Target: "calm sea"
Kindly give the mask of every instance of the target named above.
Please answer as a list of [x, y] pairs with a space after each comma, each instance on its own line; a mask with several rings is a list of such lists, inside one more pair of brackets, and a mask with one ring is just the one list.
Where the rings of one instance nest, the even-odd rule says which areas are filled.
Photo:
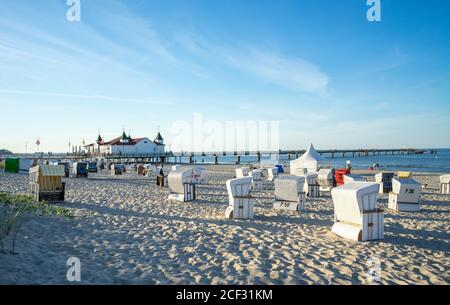
[[[346, 160], [351, 160], [353, 169], [367, 169], [374, 163], [378, 163], [381, 170], [389, 170], [394, 171], [399, 170], [419, 172], [450, 173], [450, 149], [437, 149], [437, 154], [400, 155], [375, 156], [361, 157], [355, 157], [347, 156], [343, 158], [339, 157], [332, 158], [326, 156], [326, 158], [330, 160], [335, 168], [345, 167]], [[219, 156], [219, 164], [235, 164], [237, 160], [235, 156]], [[210, 164], [214, 163], [214, 157], [195, 157], [194, 160], [199, 164], [200, 163]], [[241, 163], [256, 163], [257, 159], [256, 156], [241, 156]], [[287, 155], [281, 155], [279, 161], [281, 164], [289, 161]], [[263, 161], [264, 160], [270, 159], [270, 156], [262, 156]], [[186, 157], [182, 162], [189, 162]], [[295, 158], [293, 155], [291, 158]]]

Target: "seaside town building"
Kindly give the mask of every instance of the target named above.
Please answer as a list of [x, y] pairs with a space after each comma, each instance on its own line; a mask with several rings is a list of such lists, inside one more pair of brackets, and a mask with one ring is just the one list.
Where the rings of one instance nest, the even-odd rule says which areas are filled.
[[121, 136], [105, 142], [101, 135], [99, 134], [95, 143], [90, 144], [84, 146], [85, 151], [90, 154], [113, 155], [145, 154], [150, 154], [159, 155], [165, 153], [165, 146], [163, 138], [159, 131], [156, 137], [152, 142], [148, 137], [132, 138], [130, 134], [128, 136], [124, 131]]

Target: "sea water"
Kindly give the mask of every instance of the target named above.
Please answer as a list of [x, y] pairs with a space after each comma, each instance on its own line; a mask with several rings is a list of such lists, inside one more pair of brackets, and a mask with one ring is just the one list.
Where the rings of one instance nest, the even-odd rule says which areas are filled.
[[[324, 157], [330, 161], [334, 168], [341, 168], [345, 167], [346, 161], [351, 161], [353, 169], [367, 169], [375, 163], [378, 163], [380, 170], [391, 171], [408, 171], [419, 172], [442, 173], [450, 173], [450, 149], [436, 149], [437, 154], [430, 154], [396, 155], [364, 156], [354, 156], [336, 157], [332, 158], [326, 155]], [[260, 156], [262, 160], [274, 159], [281, 163], [289, 164], [289, 157], [286, 155], [266, 155]], [[221, 156], [217, 159], [219, 164], [236, 164], [237, 160], [237, 156], [231, 155]], [[197, 156], [192, 159], [198, 164], [214, 164], [214, 157], [208, 156]], [[257, 157], [253, 155], [242, 155], [240, 159], [241, 164], [257, 163]], [[188, 158], [183, 158], [182, 162], [189, 162]], [[291, 160], [295, 159], [295, 156], [291, 155]]]

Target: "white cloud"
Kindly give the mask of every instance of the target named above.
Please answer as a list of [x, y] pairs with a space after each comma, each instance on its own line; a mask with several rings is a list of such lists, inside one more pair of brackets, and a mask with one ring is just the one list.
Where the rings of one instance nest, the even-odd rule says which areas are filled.
[[254, 49], [247, 51], [243, 51], [233, 54], [232, 52], [227, 56], [229, 63], [237, 68], [262, 79], [299, 92], [316, 92], [321, 93], [326, 91], [329, 81], [329, 77], [313, 64], [299, 58], [290, 58], [274, 53]]
[[190, 32], [185, 32], [177, 37], [176, 41], [188, 51], [204, 59], [208, 58], [225, 64], [267, 82], [273, 83], [298, 92], [317, 93], [326, 93], [327, 88], [330, 81], [329, 76], [320, 69], [320, 67], [301, 58], [285, 56], [279, 53], [265, 50], [253, 47], [245, 48], [226, 47], [213, 43], [198, 35]]

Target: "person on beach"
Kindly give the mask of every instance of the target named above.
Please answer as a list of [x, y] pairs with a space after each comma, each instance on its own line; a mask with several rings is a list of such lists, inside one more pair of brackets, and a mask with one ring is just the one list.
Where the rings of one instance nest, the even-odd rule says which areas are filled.
[[348, 160], [346, 162], [346, 168], [347, 170], [351, 170], [352, 166], [351, 162], [352, 161]]

